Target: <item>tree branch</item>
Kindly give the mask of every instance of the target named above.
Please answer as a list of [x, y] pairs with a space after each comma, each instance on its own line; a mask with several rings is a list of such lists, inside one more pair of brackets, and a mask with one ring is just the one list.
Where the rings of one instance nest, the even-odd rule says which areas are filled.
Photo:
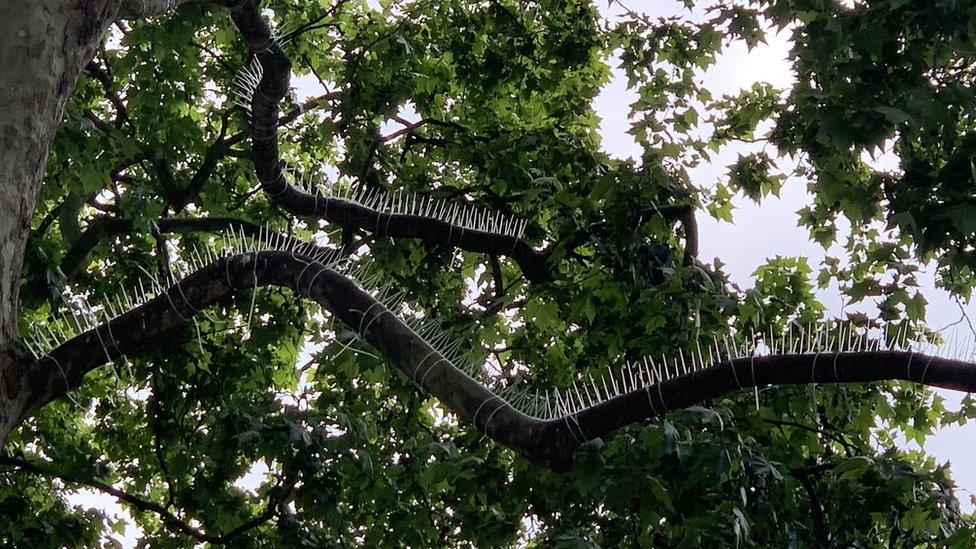
[[811, 470], [795, 469], [790, 472], [793, 477], [800, 481], [806, 492], [810, 501], [812, 516], [814, 524], [814, 534], [817, 544], [822, 547], [830, 547], [830, 540], [829, 533], [826, 526], [825, 512], [816, 491], [816, 487], [811, 476], [816, 469]]
[[108, 72], [103, 69], [93, 60], [88, 62], [85, 68], [86, 73], [100, 82], [108, 100], [112, 104], [116, 111], [116, 117], [115, 124], [116, 128], [120, 128], [124, 124], [131, 124], [131, 122], [125, 102], [114, 88], [114, 84]]
[[[127, 234], [134, 230], [134, 223], [130, 220], [108, 217], [99, 217], [92, 222], [67, 252], [60, 264], [60, 269], [69, 280], [73, 279], [91, 251], [105, 238]], [[160, 218], [155, 221], [156, 228], [163, 233], [182, 233], [205, 232], [215, 233], [232, 229], [246, 236], [254, 238], [259, 237], [265, 229], [261, 226], [252, 222], [235, 218], [208, 217], [204, 218]], [[298, 243], [298, 239], [291, 239], [294, 243]]]
[[902, 351], [876, 351], [756, 356], [726, 360], [692, 372], [632, 390], [566, 416], [544, 421], [527, 415], [452, 364], [375, 298], [344, 276], [309, 257], [291, 252], [261, 251], [223, 258], [182, 279], [161, 295], [128, 312], [67, 341], [34, 362], [9, 374], [11, 383], [21, 383], [32, 398], [24, 405], [17, 422], [31, 415], [35, 410], [79, 385], [87, 372], [124, 354], [137, 353], [171, 331], [186, 325], [197, 312], [237, 292], [259, 286], [283, 286], [318, 303], [372, 346], [388, 362], [464, 420], [472, 423], [499, 443], [514, 450], [541, 466], [563, 471], [571, 465], [574, 452], [585, 441], [605, 436], [624, 426], [744, 388], [807, 383], [844, 383], [902, 379], [954, 390], [976, 391], [976, 366], [968, 362]]
[[65, 482], [89, 487], [110, 495], [138, 510], [156, 514], [168, 528], [205, 543], [222, 544], [228, 543], [250, 530], [270, 520], [274, 515], [274, 507], [281, 502], [271, 498], [265, 511], [260, 515], [246, 521], [226, 534], [220, 535], [211, 535], [186, 523], [161, 505], [128, 493], [108, 484], [95, 480], [81, 478], [59, 470], [52, 463], [42, 463], [14, 457], [0, 455], [0, 465], [16, 468], [26, 472], [59, 479]]
[[254, 94], [251, 107], [252, 158], [257, 177], [263, 189], [274, 202], [293, 214], [318, 217], [344, 226], [371, 231], [383, 236], [419, 239], [429, 244], [455, 246], [469, 251], [509, 256], [517, 263], [531, 282], [544, 282], [551, 279], [548, 263], [550, 253], [537, 251], [523, 241], [511, 236], [462, 228], [441, 220], [415, 215], [383, 213], [352, 202], [306, 193], [289, 184], [282, 169], [278, 146], [279, 105], [290, 87], [291, 62], [275, 41], [254, 0], [245, 0], [231, 11], [233, 20], [250, 48], [263, 67], [262, 77]]
[[694, 264], [699, 252], [699, 243], [698, 228], [694, 206], [687, 204], [678, 204], [647, 208], [641, 212], [637, 222], [638, 228], [655, 215], [660, 215], [670, 222], [678, 221], [683, 227], [685, 244], [682, 265], [687, 266]]

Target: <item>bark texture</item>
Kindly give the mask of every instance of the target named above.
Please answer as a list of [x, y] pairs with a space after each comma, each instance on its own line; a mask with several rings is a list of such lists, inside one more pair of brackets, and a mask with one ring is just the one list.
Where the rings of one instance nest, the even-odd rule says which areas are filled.
[[0, 3], [0, 433], [6, 433], [25, 403], [22, 369], [24, 352], [18, 343], [17, 316], [19, 283], [25, 246], [50, 146], [62, 117], [64, 108], [83, 66], [89, 61], [107, 26], [114, 20], [121, 0], [45, 0], [27, 1], [5, 0]]

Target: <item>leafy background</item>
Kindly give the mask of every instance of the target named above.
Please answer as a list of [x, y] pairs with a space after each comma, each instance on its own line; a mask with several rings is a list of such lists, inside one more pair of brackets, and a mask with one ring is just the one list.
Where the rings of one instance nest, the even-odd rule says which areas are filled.
[[[506, 362], [529, 364], [538, 383], [565, 383], [574, 370], [599, 370], [620, 357], [692, 347], [697, 339], [721, 335], [730, 321], [741, 328], [808, 320], [843, 297], [856, 322], [922, 319], [937, 283], [969, 296], [965, 176], [932, 190], [945, 154], [967, 152], [965, 140], [943, 147], [972, 126], [969, 70], [972, 11], [954, 2], [874, 2], [865, 15], [829, 1], [770, 1], [682, 11], [681, 3], [600, 19], [596, 7], [581, 1], [444, 2], [350, 2], [290, 47], [303, 92], [349, 83], [337, 102], [308, 114], [286, 134], [285, 158], [298, 167], [336, 166], [326, 172], [469, 199], [530, 219], [529, 239], [566, 241], [642, 206], [670, 202], [699, 204], [717, 220], [701, 219], [704, 265], [686, 268], [662, 251], [681, 243], [660, 221], [634, 232], [605, 228], [564, 263], [551, 286], [530, 288], [507, 262], [501, 268], [509, 291], [499, 300], [462, 298], [493, 284], [483, 258], [404, 243], [372, 242], [373, 260], [421, 306], [455, 322]], [[249, 544], [562, 545], [815, 545], [822, 529], [841, 545], [944, 540], [971, 546], [971, 518], [960, 513], [948, 470], [903, 440], [921, 442], [942, 424], [973, 417], [968, 398], [959, 413], [946, 410], [942, 397], [906, 384], [781, 389], [723, 397], [590, 443], [567, 476], [538, 470], [453, 420], [369, 355], [338, 351], [349, 335], [285, 293], [269, 289], [228, 302], [168, 346], [92, 376], [74, 398], [51, 406], [17, 433], [13, 448], [52, 461], [73, 483], [6, 470], [0, 492], [0, 539], [20, 543], [85, 545], [126, 525], [63, 500], [78, 482], [100, 479], [165, 506], [209, 531], [227, 532], [281, 499], [273, 520], [248, 533]], [[226, 16], [190, 5], [171, 17], [128, 27], [100, 58], [123, 85], [130, 122], [112, 120], [116, 112], [97, 79], [82, 77], [53, 150], [27, 266], [24, 324], [46, 317], [71, 274], [58, 269], [63, 253], [99, 212], [90, 198], [115, 185], [111, 214], [133, 221], [135, 232], [99, 246], [71, 286], [99, 297], [162, 265], [150, 219], [172, 214], [215, 135], [244, 130], [240, 114], [222, 115], [222, 96], [246, 54]], [[241, 216], [308, 236], [321, 227], [283, 215], [253, 190], [249, 164], [232, 157], [220, 161], [192, 201], [195, 214]], [[908, 188], [877, 186], [861, 157], [905, 135], [915, 176]], [[819, 88], [790, 90], [789, 81], [756, 69], [781, 57], [786, 36], [796, 42], [796, 69]], [[292, 29], [333, 5], [269, 1], [278, 28]], [[457, 120], [462, 127], [425, 127], [413, 138], [377, 139], [397, 131], [397, 113]], [[155, 545], [187, 546], [191, 541], [162, 527], [157, 515], [134, 511], [130, 517]], [[593, 99], [605, 109], [604, 136], [624, 125], [632, 141], [601, 140]], [[932, 193], [949, 205], [942, 218], [912, 209]], [[927, 70], [948, 82], [938, 95], [919, 97]], [[735, 81], [709, 69], [725, 48]], [[500, 305], [523, 327], [479, 315]], [[886, 228], [891, 223], [916, 236], [920, 250]], [[932, 260], [938, 277], [919, 278], [917, 265]], [[902, 39], [912, 41], [907, 56], [889, 50]], [[185, 235], [170, 241], [208, 243], [206, 235]], [[122, 178], [111, 179], [119, 164], [133, 160]], [[825, 253], [807, 244], [807, 236], [829, 247]], [[943, 219], [926, 230], [918, 219]], [[818, 526], [814, 500], [826, 511]], [[659, 8], [682, 17], [658, 19]], [[768, 82], [752, 87], [748, 73]], [[110, 122], [99, 128], [90, 113]]]

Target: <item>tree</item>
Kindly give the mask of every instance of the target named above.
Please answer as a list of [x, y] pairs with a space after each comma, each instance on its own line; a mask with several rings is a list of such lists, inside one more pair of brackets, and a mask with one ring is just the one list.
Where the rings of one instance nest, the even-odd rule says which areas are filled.
[[[898, 434], [922, 442], [939, 423], [968, 420], [976, 413], [968, 397], [961, 412], [949, 412], [927, 386], [973, 390], [972, 363], [912, 343], [923, 335], [924, 298], [914, 289], [918, 262], [937, 260], [943, 286], [968, 299], [972, 283], [974, 8], [956, 2], [807, 2], [783, 0], [715, 7], [702, 19], [653, 19], [631, 12], [612, 26], [585, 0], [384, 1], [378, 10], [358, 1], [292, 2], [98, 1], [0, 6], [3, 71], [0, 75], [0, 168], [6, 191], [0, 198], [0, 476], [0, 540], [7, 544], [92, 545], [113, 523], [64, 503], [65, 491], [87, 486], [116, 496], [155, 544], [374, 545], [635, 544], [972, 545], [972, 520], [960, 512], [948, 471], [919, 452], [898, 449]], [[838, 216], [869, 227], [844, 243], [845, 261], [828, 260], [819, 281], [837, 280], [852, 299], [878, 298], [880, 314], [824, 321], [803, 259], [775, 259], [757, 271], [755, 288], [742, 291], [697, 257], [696, 210], [728, 219], [734, 192], [760, 200], [783, 184], [774, 162], [795, 155], [816, 201], [799, 216], [816, 240], [830, 245]], [[731, 40], [756, 44], [770, 26], [792, 29], [797, 86], [785, 93], [760, 85], [736, 97], [712, 98], [699, 74]], [[637, 96], [632, 133], [645, 150], [640, 164], [616, 162], [600, 152], [591, 100], [608, 77], [607, 54], [616, 49]], [[734, 140], [764, 140], [775, 147], [741, 158], [717, 187], [690, 181], [685, 169]], [[900, 153], [901, 174], [874, 173], [860, 157], [888, 143]], [[254, 492], [234, 486], [257, 463], [270, 472]], [[293, 74], [315, 84], [320, 94], [301, 101], [290, 94]], [[305, 343], [314, 346], [311, 361], [297, 363]]]

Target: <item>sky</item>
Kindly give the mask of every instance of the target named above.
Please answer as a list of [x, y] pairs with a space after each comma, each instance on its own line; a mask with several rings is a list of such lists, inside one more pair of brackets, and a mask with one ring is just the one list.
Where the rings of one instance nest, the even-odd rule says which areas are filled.
[[[759, 205], [741, 197], [735, 198], [734, 223], [718, 222], [703, 212], [698, 212], [700, 239], [700, 259], [708, 264], [716, 256], [725, 263], [724, 271], [742, 288], [752, 287], [753, 272], [769, 258], [780, 256], [805, 256], [815, 271], [827, 252], [809, 239], [806, 230], [798, 227], [796, 212], [812, 200], [801, 180], [789, 179], [778, 197], [769, 197]], [[787, 32], [768, 36], [767, 41], [749, 51], [743, 44], [731, 45], [702, 76], [705, 85], [714, 95], [731, 94], [756, 82], [766, 82], [787, 90], [793, 81], [788, 61], [789, 39]], [[637, 95], [627, 90], [626, 79], [616, 67], [617, 61], [609, 60], [615, 74], [595, 100], [594, 107], [601, 120], [600, 129], [603, 151], [617, 158], [639, 160], [642, 151], [627, 132], [629, 107]], [[976, 467], [971, 462], [966, 441], [976, 441], [976, 424], [944, 428], [926, 443], [926, 450], [941, 463], [949, 462], [958, 487], [957, 493], [964, 510], [973, 511], [970, 495], [976, 492]], [[935, 286], [930, 266], [919, 278], [929, 304], [927, 318], [930, 326], [939, 328], [958, 321], [961, 315], [960, 306]], [[709, 187], [723, 180], [726, 167], [734, 162], [738, 154], [755, 151], [756, 145], [741, 144], [723, 148], [711, 161], [691, 170], [692, 181], [698, 186]], [[682, 3], [674, 0], [630, 0], [627, 7], [654, 16], [690, 16]], [[83, 489], [70, 498], [73, 503], [105, 510], [111, 516], [128, 518], [113, 497]], [[843, 300], [834, 285], [818, 293], [830, 316], [840, 316], [844, 310]], [[320, 93], [312, 80], [299, 80], [296, 85], [298, 98]], [[138, 533], [130, 524], [119, 540], [124, 547], [134, 547]], [[596, 0], [604, 15], [612, 20], [620, 13], [619, 7], [609, 5], [606, 0]], [[241, 487], [257, 486], [263, 478], [257, 470], [239, 483]], [[897, 158], [887, 155], [876, 161], [879, 168], [892, 169], [897, 167]], [[950, 407], [957, 407], [962, 394], [940, 390]], [[976, 307], [968, 305], [964, 308], [969, 316], [976, 316]], [[851, 227], [840, 225], [841, 235]], [[958, 333], [964, 337], [972, 337], [967, 333]], [[700, 11], [690, 17], [701, 17]], [[951, 330], [961, 330], [961, 324]]]

